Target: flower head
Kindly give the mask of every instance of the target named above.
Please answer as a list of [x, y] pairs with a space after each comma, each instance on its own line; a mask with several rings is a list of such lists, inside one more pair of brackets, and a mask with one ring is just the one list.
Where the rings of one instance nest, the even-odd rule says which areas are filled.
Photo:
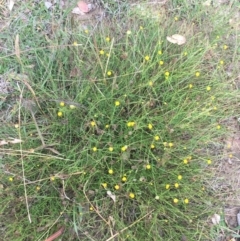
[[129, 196], [132, 200], [133, 199], [135, 198], [135, 194], [131, 192], [130, 194], [129, 192]]
[[170, 188], [170, 184], [166, 184], [165, 188], [168, 190]]
[[109, 169], [108, 172], [110, 175], [114, 174], [114, 173], [113, 169]]
[[208, 166], [209, 165], [213, 162], [209, 159], [207, 161]]
[[78, 46], [78, 45], [77, 41], [74, 41], [73, 44], [73, 46]]
[[74, 105], [69, 105], [70, 109], [75, 109], [77, 107]]
[[148, 84], [149, 86], [153, 86], [153, 81], [149, 81]]
[[195, 74], [196, 77], [199, 77], [200, 76], [200, 72], [197, 71]]
[[105, 38], [106, 42], [110, 42], [110, 37], [107, 37]]
[[61, 104], [58, 104], [62, 107], [66, 105], [65, 104], [62, 100], [62, 102], [59, 103]]
[[120, 101], [115, 101], [115, 106], [119, 106], [120, 105]]
[[157, 134], [155, 137], [154, 135], [154, 140], [158, 141], [160, 138]]
[[155, 147], [154, 143], [153, 145], [152, 143], [150, 146], [151, 149], [154, 149]]
[[182, 175], [178, 175], [178, 180], [182, 180]]
[[162, 51], [160, 49], [158, 52], [159, 55], [162, 55]]
[[104, 55], [104, 50], [101, 50], [99, 51], [100, 55]]
[[209, 87], [208, 85], [206, 88], [207, 91], [210, 91], [211, 89], [210, 85]]
[[9, 177], [8, 179], [11, 183], [13, 181], [13, 177]]
[[146, 167], [146, 169], [149, 169], [147, 170], [151, 169], [151, 165], [149, 164], [147, 164]]
[[118, 189], [119, 191], [120, 187], [119, 185], [115, 185], [114, 187], [117, 191]]
[[97, 147], [93, 147], [92, 149], [94, 153], [95, 152], [97, 151]]
[[160, 60], [159, 63], [159, 65], [163, 65], [164, 63], [164, 61]]
[[57, 117], [62, 117], [63, 116], [63, 112], [59, 111], [58, 111], [57, 115], [59, 116]]
[[173, 201], [176, 205], [177, 204], [179, 200], [176, 198], [174, 198]]
[[189, 84], [189, 89], [193, 88], [193, 84]]
[[127, 181], [127, 177], [125, 176], [122, 177], [122, 182], [126, 182]]
[[135, 124], [135, 122], [133, 121], [129, 122], [127, 122], [127, 126], [129, 127], [133, 127]]
[[167, 70], [164, 75], [166, 76], [164, 77], [169, 77], [170, 74]]
[[130, 35], [131, 33], [131, 31], [129, 29], [127, 32], [127, 35]]
[[113, 151], [113, 147], [111, 146], [107, 149], [111, 152]]
[[179, 184], [177, 183], [174, 184], [175, 188], [179, 188]]
[[185, 204], [188, 204], [189, 202], [190, 201], [186, 198], [184, 201]]
[[183, 162], [184, 164], [188, 164], [188, 160], [186, 159], [184, 159]]
[[112, 74], [111, 70], [110, 72], [109, 70], [107, 73], [108, 76], [111, 76]]
[[228, 49], [228, 45], [224, 45], [223, 48], [224, 50]]
[[147, 55], [147, 57], [146, 55], [144, 59], [147, 61], [151, 60], [150, 59], [150, 56]]
[[122, 147], [121, 150], [122, 152], [123, 150], [123, 152], [127, 150], [128, 146], [126, 145]]
[[96, 126], [96, 122], [95, 121], [91, 121], [90, 123], [92, 127]]
[[101, 183], [102, 187], [106, 189], [107, 187], [107, 183], [102, 183], [102, 185]]
[[153, 126], [152, 124], [148, 124], [148, 129], [151, 130], [152, 130]]
[[174, 146], [174, 144], [170, 142], [169, 144], [168, 142], [168, 144], [170, 148]]

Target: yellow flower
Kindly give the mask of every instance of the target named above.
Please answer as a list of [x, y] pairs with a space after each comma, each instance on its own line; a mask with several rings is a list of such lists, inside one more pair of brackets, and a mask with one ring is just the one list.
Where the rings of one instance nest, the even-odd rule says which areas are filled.
[[165, 73], [165, 77], [169, 77], [170, 74], [167, 70]]
[[170, 187], [170, 185], [168, 184], [166, 184], [165, 188], [168, 190]]
[[135, 194], [133, 193], [129, 193], [129, 197], [132, 199], [136, 198], [135, 197]]
[[188, 53], [185, 51], [184, 54], [184, 56], [187, 56]]
[[110, 147], [108, 148], [111, 153], [113, 151], [113, 147]]
[[222, 128], [221, 127], [220, 125], [217, 125], [217, 128], [218, 130]]
[[143, 30], [143, 27], [141, 26], [138, 28], [141, 30]]
[[127, 181], [127, 177], [125, 176], [123, 176], [122, 179], [123, 182], [126, 182]]
[[174, 198], [173, 201], [176, 205], [177, 204], [179, 200], [176, 198]]
[[158, 52], [159, 55], [162, 55], [162, 51], [160, 49]]
[[16, 124], [14, 126], [16, 129], [20, 127], [18, 126], [20, 125]]
[[165, 147], [169, 144], [167, 142], [163, 142], [164, 147]]
[[131, 33], [131, 31], [129, 29], [127, 32], [127, 35], [130, 35]]
[[109, 70], [107, 73], [108, 76], [111, 76], [112, 74], [111, 70], [110, 72]]
[[73, 44], [75, 46], [79, 45], [78, 44], [77, 41], [74, 41]]
[[14, 178], [10, 177], [7, 179], [11, 182], [14, 180], [12, 179]]
[[193, 84], [189, 84], [189, 89], [193, 88]]
[[58, 117], [62, 117], [63, 116], [63, 112], [60, 111], [57, 113]]
[[148, 82], [149, 86], [153, 86], [153, 81], [150, 81]]
[[179, 184], [177, 183], [174, 184], [175, 188], [179, 188]]
[[133, 120], [132, 122], [128, 122], [127, 125], [128, 127], [132, 127], [136, 124], [135, 123]]
[[70, 105], [70, 107], [69, 105], [70, 109], [75, 109], [77, 107], [74, 105]]
[[150, 149], [152, 149], [156, 148], [155, 147], [154, 143], [153, 145], [152, 143], [150, 147], [152, 148]]
[[164, 63], [164, 61], [160, 60], [159, 63], [159, 65], [163, 65]]
[[92, 149], [95, 153], [97, 151], [97, 147], [93, 147]]
[[184, 159], [183, 162], [184, 164], [188, 164], [188, 160], [186, 159]]
[[229, 154], [229, 158], [232, 158], [234, 156], [231, 154]]
[[197, 77], [201, 76], [200, 75], [200, 72], [196, 72], [195, 75]]
[[62, 107], [66, 104], [64, 102], [60, 102], [59, 106], [60, 105]]
[[150, 131], [153, 127], [153, 125], [152, 124], [148, 124], [148, 129], [150, 129]]
[[178, 175], [178, 180], [182, 180], [182, 175]]
[[89, 209], [91, 211], [95, 210], [94, 209], [92, 205]]
[[228, 49], [228, 47], [229, 46], [225, 45], [223, 47], [224, 50]]
[[106, 53], [106, 56], [109, 57], [111, 55], [108, 53]]
[[108, 172], [110, 175], [114, 174], [114, 173], [113, 169], [109, 169]]
[[208, 85], [206, 88], [207, 91], [210, 91], [211, 89], [210, 85], [209, 87]]
[[109, 127], [108, 123], [107, 125], [106, 123], [105, 128], [108, 129]]
[[37, 185], [36, 190], [39, 191], [40, 189], [39, 185], [38, 187]]
[[90, 123], [92, 127], [96, 126], [96, 125], [95, 121], [91, 121]]
[[174, 146], [174, 144], [172, 143], [168, 143], [168, 144], [170, 148]]
[[154, 140], [158, 141], [160, 138], [157, 134], [155, 137], [154, 135]]
[[209, 165], [213, 162], [210, 160], [211, 159], [207, 160], [207, 164]]
[[123, 152], [127, 150], [128, 146], [127, 148], [127, 145], [123, 146], [123, 148], [122, 146], [121, 151], [123, 151]]
[[178, 17], [177, 16], [173, 18], [175, 19], [173, 20], [178, 21]]
[[106, 37], [105, 40], [108, 42], [110, 42], [110, 37]]
[[101, 183], [102, 187], [106, 189], [107, 187], [107, 183], [102, 183], [102, 185]]
[[55, 177], [53, 176], [49, 178], [51, 179], [49, 180], [54, 181], [55, 179]]
[[185, 204], [188, 204], [189, 202], [190, 201], [186, 198], [184, 201]]
[[147, 56], [145, 56], [145, 60], [148, 61], [150, 60], [150, 58], [147, 54]]
[[221, 64], [219, 65], [221, 65], [225, 64], [224, 63], [223, 59], [222, 61], [221, 59], [219, 63]]
[[101, 50], [99, 51], [100, 55], [104, 55], [104, 50]]
[[84, 31], [87, 35], [89, 33], [88, 29], [87, 29]]
[[146, 167], [146, 169], [149, 169], [147, 170], [151, 169], [151, 165], [149, 164], [147, 164]]
[[118, 189], [119, 191], [120, 187], [119, 185], [115, 185], [114, 187], [117, 191]]
[[157, 195], [156, 197], [155, 195], [155, 199], [158, 200], [161, 198]]
[[120, 104], [120, 102], [119, 101], [115, 101], [115, 106], [119, 106]]

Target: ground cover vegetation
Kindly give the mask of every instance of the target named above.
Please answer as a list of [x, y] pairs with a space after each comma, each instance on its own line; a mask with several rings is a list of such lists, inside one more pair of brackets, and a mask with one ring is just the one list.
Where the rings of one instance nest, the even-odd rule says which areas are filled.
[[[0, 73], [12, 86], [11, 96], [1, 96], [1, 105], [7, 114], [1, 124], [0, 134], [2, 143], [0, 151], [2, 156], [1, 163], [1, 215], [4, 240], [43, 240], [64, 226], [63, 240], [214, 240], [210, 233], [209, 220], [218, 204], [210, 187], [205, 185], [205, 179], [220, 156], [208, 149], [213, 143], [222, 143], [227, 132], [226, 119], [235, 116], [239, 98], [234, 80], [237, 72], [237, 40], [230, 39], [235, 30], [228, 24], [230, 6], [226, 6], [226, 14], [199, 4], [191, 5], [184, 2], [179, 5], [169, 4], [168, 10], [158, 18], [150, 18], [140, 14], [131, 8], [125, 10], [125, 18], [111, 17], [111, 21], [101, 22], [96, 26], [84, 28], [69, 17], [69, 9], [62, 11], [46, 11], [44, 5], [28, 4], [21, 6], [31, 10], [28, 21], [21, 17], [13, 18], [4, 36], [4, 47], [1, 51]], [[187, 41], [182, 46], [167, 42], [166, 37], [177, 33], [184, 35]], [[227, 74], [231, 65], [231, 75]]]

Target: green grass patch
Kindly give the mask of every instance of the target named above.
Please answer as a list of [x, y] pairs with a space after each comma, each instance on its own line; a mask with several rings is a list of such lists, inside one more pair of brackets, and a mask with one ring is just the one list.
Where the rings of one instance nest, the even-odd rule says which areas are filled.
[[[101, 24], [96, 28], [71, 27], [70, 22], [58, 20], [40, 7], [28, 22], [16, 20], [9, 28], [5, 51], [1, 57], [1, 72], [12, 83], [14, 90], [11, 100], [3, 99], [2, 107], [6, 108], [9, 100], [11, 104], [11, 111], [0, 131], [2, 139], [10, 141], [14, 138], [24, 140], [19, 144], [10, 144], [1, 146], [2, 160], [2, 189], [1, 210], [4, 223], [4, 240], [43, 240], [63, 226], [65, 230], [62, 239], [73, 240], [113, 240], [114, 235], [120, 240], [192, 240], [210, 240], [207, 228], [207, 221], [217, 202], [214, 198], [211, 188], [204, 184], [204, 178], [221, 155], [214, 153], [210, 146], [223, 140], [227, 130], [226, 121], [229, 116], [235, 116], [234, 112], [238, 101], [232, 81], [237, 72], [234, 65], [231, 78], [226, 74], [230, 63], [237, 59], [235, 42], [231, 42], [224, 36], [231, 33], [225, 26], [225, 16], [215, 14], [204, 20], [206, 10], [199, 5], [195, 13], [194, 23], [183, 14], [169, 11], [166, 21], [146, 18], [129, 10], [126, 17], [130, 22], [111, 19], [113, 23]], [[169, 43], [165, 38], [176, 33], [184, 34], [188, 40], [185, 45], [180, 46]], [[14, 53], [14, 40], [19, 33], [21, 54], [19, 60]], [[46, 13], [44, 21], [35, 20]], [[54, 20], [58, 28], [52, 33], [55, 25], [50, 25]]]

